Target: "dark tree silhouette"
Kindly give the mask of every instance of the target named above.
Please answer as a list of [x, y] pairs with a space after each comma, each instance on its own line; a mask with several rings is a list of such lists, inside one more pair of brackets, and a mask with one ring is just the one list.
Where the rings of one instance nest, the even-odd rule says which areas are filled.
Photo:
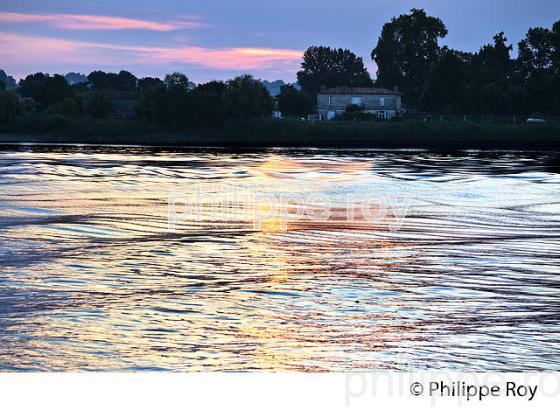
[[258, 81], [249, 75], [243, 75], [230, 80], [226, 84], [226, 94], [229, 116], [232, 118], [249, 118], [270, 116], [272, 111], [272, 99], [265, 87]]
[[64, 77], [58, 74], [51, 76], [41, 73], [38, 73], [29, 75], [19, 83], [20, 88], [19, 92], [22, 97], [32, 98], [40, 109], [44, 109], [50, 105], [61, 101], [66, 97], [72, 95], [72, 90], [66, 81]]
[[310, 47], [304, 54], [303, 61], [301, 65], [302, 70], [297, 73], [298, 81], [302, 89], [310, 96], [315, 97], [319, 90], [323, 87], [350, 86], [353, 87], [364, 87], [372, 85], [372, 80], [367, 70], [364, 65], [362, 58], [357, 56], [349, 50], [340, 48], [336, 49], [321, 46], [319, 47]]
[[514, 63], [510, 56], [513, 47], [507, 44], [507, 39], [503, 32], [494, 36], [494, 44], [488, 44], [482, 47], [478, 53], [474, 56], [473, 60], [480, 82], [495, 83], [503, 89], [509, 82], [512, 75], [512, 71], [514, 67]]
[[377, 84], [383, 87], [391, 88], [397, 85], [405, 95], [407, 105], [414, 107], [423, 92], [423, 88], [429, 78], [433, 63], [437, 61], [440, 50], [438, 40], [445, 37], [448, 33], [445, 24], [438, 18], [428, 16], [424, 10], [412, 9], [410, 14], [403, 14], [387, 23], [384, 26], [376, 47], [372, 50], [372, 57], [378, 65], [377, 78]]
[[16, 80], [11, 76], [8, 76], [5, 72], [5, 71], [0, 69], [0, 87], [4, 86], [3, 87], [4, 89], [13, 90], [16, 88], [17, 84]]
[[194, 127], [217, 128], [221, 128], [228, 117], [228, 104], [226, 92], [227, 88], [225, 83], [220, 81], [212, 81], [199, 86], [190, 92], [190, 106], [189, 115], [191, 119], [190, 122]]
[[560, 21], [554, 24], [551, 30], [540, 27], [530, 29], [525, 38], [519, 42], [519, 49], [517, 63], [517, 73], [520, 83], [524, 84], [532, 101], [532, 110], [536, 111], [560, 114]]
[[164, 82], [167, 88], [170, 89], [183, 90], [187, 90], [189, 81], [187, 76], [183, 74], [178, 72], [174, 72], [174, 73], [166, 75]]
[[[16, 117], [21, 111], [21, 105], [15, 93], [12, 91], [5, 90], [0, 84], [0, 123], [5, 123], [14, 121]], [[0, 83], [3, 85], [5, 83]]]
[[127, 71], [122, 70], [118, 74], [112, 73], [106, 73], [102, 71], [94, 71], [88, 75], [88, 80], [94, 90], [103, 91], [109, 91], [107, 90], [129, 92], [136, 90], [137, 83], [137, 79], [134, 75]]
[[298, 90], [291, 85], [285, 85], [281, 87], [281, 92], [278, 98], [279, 108], [283, 116], [290, 116], [305, 117], [312, 112], [313, 106], [313, 101], [309, 95], [303, 91]]
[[112, 108], [110, 99], [102, 92], [93, 92], [89, 97], [86, 104], [86, 110], [89, 115], [94, 118], [99, 119], [107, 118], [110, 114]]
[[161, 79], [152, 77], [144, 77], [146, 78], [139, 79], [138, 82], [138, 87], [140, 91], [145, 90], [151, 87], [163, 87], [164, 83]]
[[463, 114], [470, 106], [472, 97], [470, 90], [470, 66], [472, 58], [471, 54], [461, 52], [444, 47], [441, 51], [440, 56], [430, 73], [424, 92], [420, 100], [420, 106], [424, 111], [450, 114]]

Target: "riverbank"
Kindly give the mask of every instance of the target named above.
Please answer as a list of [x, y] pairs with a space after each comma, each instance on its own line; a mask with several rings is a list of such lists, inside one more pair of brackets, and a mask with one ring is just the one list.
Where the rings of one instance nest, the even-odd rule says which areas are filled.
[[68, 119], [39, 123], [23, 123], [5, 124], [0, 127], [0, 143], [109, 144], [159, 146], [195, 146], [240, 148], [249, 147], [289, 147], [423, 149], [473, 149], [560, 150], [560, 123], [532, 124], [499, 124], [426, 122], [326, 122], [310, 123], [293, 120], [277, 120], [268, 118], [230, 122], [221, 130], [200, 129], [184, 132], [178, 132], [142, 122], [131, 120], [110, 120]]

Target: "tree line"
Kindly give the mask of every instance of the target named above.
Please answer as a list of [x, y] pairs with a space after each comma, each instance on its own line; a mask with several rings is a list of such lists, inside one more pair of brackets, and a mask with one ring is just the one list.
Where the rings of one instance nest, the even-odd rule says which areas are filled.
[[470, 53], [439, 46], [439, 41], [447, 35], [447, 28], [441, 20], [427, 15], [424, 10], [413, 9], [410, 14], [402, 15], [385, 24], [376, 47], [372, 50], [372, 57], [378, 65], [377, 84], [381, 86], [399, 86], [405, 97], [408, 106], [430, 112], [457, 114], [480, 114], [503, 115], [529, 114], [536, 111], [548, 114], [560, 114], [560, 21], [556, 22], [551, 29], [539, 27], [529, 29], [524, 39], [519, 42], [517, 59], [511, 56], [513, 49], [503, 32], [496, 34], [492, 42], [481, 47], [478, 52]]
[[116, 100], [133, 101], [133, 117], [140, 120], [179, 129], [202, 127], [214, 128], [222, 126], [227, 119], [260, 117], [272, 115], [273, 101], [266, 89], [260, 82], [249, 75], [240, 76], [225, 82], [213, 81], [194, 87], [185, 74], [176, 72], [166, 75], [164, 79], [149, 77], [139, 79], [129, 72], [109, 73], [101, 71], [94, 71], [87, 76], [87, 82], [70, 85], [63, 76], [58, 74], [52, 75], [37, 73], [29, 75], [19, 82], [16, 93], [2, 89], [0, 93], [0, 121], [10, 121], [23, 112], [57, 115], [76, 118], [83, 117], [98, 119], [104, 119], [111, 116]]
[[[517, 46], [517, 58], [512, 57], [513, 48], [502, 31], [495, 35], [492, 43], [484, 45], [475, 53], [460, 51], [439, 44], [449, 32], [441, 19], [427, 15], [424, 10], [413, 9], [408, 13], [394, 18], [384, 26], [371, 55], [378, 67], [376, 79], [372, 79], [362, 59], [348, 49], [314, 46], [306, 50], [297, 77], [298, 83], [283, 86], [277, 100], [278, 108], [285, 116], [304, 117], [315, 110], [316, 95], [321, 89], [339, 86], [399, 88], [403, 95], [403, 101], [408, 109], [443, 114], [524, 115], [536, 112], [560, 116], [560, 20], [550, 28], [531, 28]], [[248, 74], [226, 81], [212, 81], [195, 87], [183, 73], [170, 73], [163, 79], [152, 77], [138, 78], [128, 71], [113, 73], [94, 71], [84, 81], [71, 84], [61, 75], [38, 73], [29, 75], [17, 83], [0, 69], [0, 122], [13, 121], [19, 114], [33, 112], [74, 117], [106, 118], [111, 116], [115, 99], [134, 101], [135, 119], [176, 128], [221, 127], [228, 120], [271, 116], [274, 101], [261, 83]]]
[[517, 59], [512, 57], [513, 46], [508, 43], [505, 33], [501, 32], [495, 35], [492, 43], [484, 45], [475, 53], [460, 51], [438, 44], [449, 32], [441, 19], [427, 15], [423, 9], [412, 9], [409, 14], [400, 15], [384, 25], [380, 36], [370, 56], [378, 66], [376, 81], [372, 80], [361, 58], [348, 50], [325, 47], [311, 47], [305, 52], [301, 71], [296, 75], [304, 93], [314, 97], [322, 87], [348, 86], [353, 87], [377, 86], [392, 89], [399, 86], [406, 108], [435, 113], [448, 114], [521, 115], [538, 112], [560, 116], [560, 21], [556, 22], [551, 29], [539, 27], [529, 29], [524, 39], [519, 42]]

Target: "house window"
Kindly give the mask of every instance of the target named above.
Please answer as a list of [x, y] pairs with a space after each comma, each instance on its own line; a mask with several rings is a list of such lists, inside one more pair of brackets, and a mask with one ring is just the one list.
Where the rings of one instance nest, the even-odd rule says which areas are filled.
[[379, 105], [381, 106], [385, 106], [385, 99], [384, 97], [380, 97], [379, 100]]
[[354, 105], [362, 105], [362, 98], [360, 97], [351, 97], [351, 104]]
[[380, 119], [387, 119], [387, 111], [383, 110], [379, 110], [381, 111], [377, 111], [377, 117]]
[[331, 105], [332, 105], [332, 96], [329, 96], [328, 99], [328, 104]]

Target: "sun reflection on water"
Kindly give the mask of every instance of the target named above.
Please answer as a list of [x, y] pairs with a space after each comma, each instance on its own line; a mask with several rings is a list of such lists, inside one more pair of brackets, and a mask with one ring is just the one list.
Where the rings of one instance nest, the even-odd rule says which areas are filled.
[[[560, 370], [560, 360], [552, 359], [560, 322], [554, 313], [560, 299], [557, 285], [560, 228], [558, 174], [534, 168], [552, 159], [510, 156], [487, 158], [468, 153], [451, 161], [435, 154], [287, 152], [264, 152], [251, 154], [91, 150], [25, 150], [0, 152], [0, 227], [2, 231], [0, 291], [0, 370], [281, 370], [326, 371], [373, 367], [404, 369], [413, 362], [432, 367], [466, 370]], [[169, 229], [169, 194], [174, 192], [199, 205], [197, 214], [182, 214], [173, 229]], [[383, 198], [390, 211], [375, 219], [364, 218], [363, 209], [375, 215], [380, 205], [374, 201], [363, 208], [346, 198]], [[224, 187], [243, 188], [252, 200], [237, 205]], [[194, 187], [204, 184], [204, 196], [196, 196]], [[305, 201], [310, 194], [329, 201]], [[406, 216], [396, 230], [393, 225], [402, 214]], [[326, 219], [311, 217], [328, 210]]]

